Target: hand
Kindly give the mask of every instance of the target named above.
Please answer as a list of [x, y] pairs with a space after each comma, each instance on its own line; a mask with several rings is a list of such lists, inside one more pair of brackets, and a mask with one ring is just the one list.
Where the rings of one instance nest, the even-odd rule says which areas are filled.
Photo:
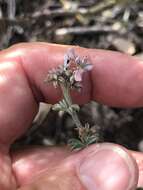
[[[7, 190], [72, 190], [135, 190], [138, 182], [138, 169], [140, 169], [139, 185], [143, 185], [142, 163], [143, 157], [142, 153], [133, 152], [125, 149], [121, 146], [107, 143], [93, 145], [82, 151], [77, 153], [72, 153], [66, 148], [48, 148], [36, 147], [23, 150], [21, 152], [9, 153], [10, 144], [17, 138], [26, 131], [36, 114], [38, 109], [38, 103], [41, 101], [52, 103], [57, 102], [60, 96], [60, 92], [52, 87], [44, 84], [43, 81], [47, 74], [48, 70], [63, 62], [63, 57], [69, 46], [63, 46], [44, 43], [27, 43], [17, 45], [0, 52], [0, 176], [0, 190]], [[77, 53], [85, 56], [88, 55], [94, 65], [91, 75], [85, 75], [84, 87], [81, 94], [73, 93], [73, 99], [79, 103], [85, 103], [92, 99], [111, 106], [134, 107], [138, 107], [143, 105], [143, 90], [142, 86], [143, 76], [143, 63], [136, 58], [123, 54], [110, 51], [86, 49], [78, 47], [74, 47]], [[135, 158], [137, 162], [136, 165]]]

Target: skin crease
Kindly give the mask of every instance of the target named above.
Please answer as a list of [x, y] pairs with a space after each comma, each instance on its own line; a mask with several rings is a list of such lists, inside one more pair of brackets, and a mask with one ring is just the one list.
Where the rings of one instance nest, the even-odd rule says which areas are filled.
[[[71, 154], [68, 149], [60, 148], [47, 149], [43, 148], [34, 148], [20, 152], [15, 153], [11, 153], [12, 159], [9, 155], [9, 148], [11, 143], [26, 131], [38, 111], [38, 104], [41, 100], [52, 104], [60, 99], [61, 95], [59, 90], [55, 89], [51, 86], [46, 86], [43, 81], [48, 71], [52, 68], [63, 62], [63, 58], [69, 46], [65, 46], [43, 43], [23, 43], [2, 51], [0, 53], [0, 139], [0, 172], [3, 176], [0, 180], [0, 189], [5, 190], [11, 190], [15, 189], [24, 190], [37, 190], [51, 189], [49, 190], [67, 189], [72, 190], [74, 185], [74, 190], [86, 190], [86, 188], [79, 179], [76, 169], [81, 161], [90, 150], [95, 151], [98, 147], [95, 145], [77, 154], [73, 153]], [[143, 90], [142, 86], [143, 76], [143, 62], [134, 57], [119, 53], [110, 51], [88, 49], [79, 47], [74, 47], [76, 53], [82, 56], [88, 56], [94, 67], [91, 73], [85, 75], [83, 83], [84, 87], [81, 94], [73, 93], [73, 100], [81, 104], [93, 100], [112, 106], [121, 107], [141, 107], [143, 104]], [[143, 177], [142, 173], [143, 161], [143, 157], [142, 153], [137, 153], [129, 151], [125, 151], [129, 156], [133, 155], [137, 162], [140, 174], [139, 185], [143, 185]], [[135, 176], [130, 190], [134, 190], [136, 185], [138, 172], [133, 157], [131, 162], [134, 166], [134, 172]], [[121, 181], [117, 189], [122, 190], [121, 186], [122, 182]], [[61, 180], [66, 176], [66, 182]], [[115, 145], [110, 144], [113, 148]]]

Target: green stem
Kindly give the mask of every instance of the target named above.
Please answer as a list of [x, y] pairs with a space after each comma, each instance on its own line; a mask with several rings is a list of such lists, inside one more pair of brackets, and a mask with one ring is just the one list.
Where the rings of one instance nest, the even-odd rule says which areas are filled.
[[[62, 84], [60, 85], [63, 93], [64, 98], [69, 108], [70, 107], [72, 106], [72, 99], [71, 99], [69, 86], [66, 84]], [[69, 112], [77, 128], [82, 127], [82, 125], [80, 121], [76, 112], [77, 111], [72, 110]]]

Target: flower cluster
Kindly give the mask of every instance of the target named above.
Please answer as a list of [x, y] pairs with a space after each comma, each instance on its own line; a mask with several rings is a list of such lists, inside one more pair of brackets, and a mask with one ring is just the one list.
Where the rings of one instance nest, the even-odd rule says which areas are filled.
[[64, 83], [65, 84], [71, 89], [74, 88], [80, 90], [82, 86], [81, 81], [82, 83], [82, 77], [84, 72], [89, 71], [91, 70], [93, 66], [89, 62], [87, 58], [81, 58], [77, 55], [75, 53], [73, 48], [72, 48], [68, 50], [68, 51], [64, 57], [64, 64], [59, 66], [57, 68], [50, 71], [49, 71], [48, 75], [46, 79], [46, 82], [52, 82], [55, 87], [59, 86], [59, 85]]

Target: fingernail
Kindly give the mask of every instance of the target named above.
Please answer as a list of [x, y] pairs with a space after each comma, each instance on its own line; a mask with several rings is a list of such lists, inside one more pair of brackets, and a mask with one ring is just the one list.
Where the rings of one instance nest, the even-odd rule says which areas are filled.
[[135, 189], [137, 183], [138, 177], [138, 172], [136, 164], [132, 157], [122, 148], [119, 146], [108, 143], [106, 144], [101, 144], [98, 149], [92, 150], [94, 151], [85, 157], [82, 161], [78, 172], [80, 180], [84, 187], [88, 190], [131, 190]]

